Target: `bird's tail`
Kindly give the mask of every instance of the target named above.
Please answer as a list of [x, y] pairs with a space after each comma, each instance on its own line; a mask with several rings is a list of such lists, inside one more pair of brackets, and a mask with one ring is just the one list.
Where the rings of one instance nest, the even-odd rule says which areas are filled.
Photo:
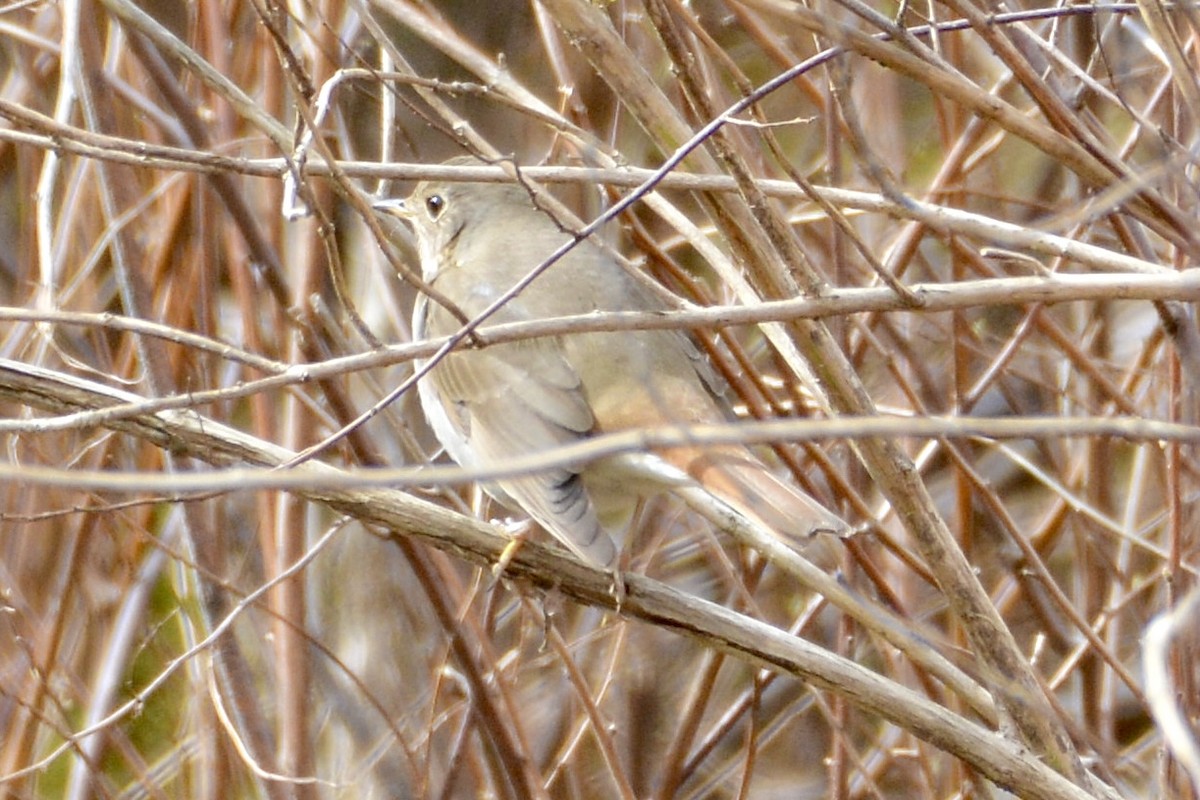
[[803, 540], [820, 533], [846, 537], [854, 531], [849, 525], [800, 489], [786, 483], [771, 472], [767, 466], [749, 451], [741, 448], [721, 448], [692, 451], [685, 468], [689, 475], [708, 491], [741, 514], [790, 539]]

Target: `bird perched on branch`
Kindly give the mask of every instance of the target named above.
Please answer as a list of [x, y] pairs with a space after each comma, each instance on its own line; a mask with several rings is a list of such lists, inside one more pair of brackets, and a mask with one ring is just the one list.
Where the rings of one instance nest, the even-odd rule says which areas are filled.
[[[488, 468], [603, 433], [678, 425], [728, 422], [730, 409], [717, 392], [708, 364], [687, 333], [675, 330], [626, 330], [565, 334], [473, 348], [469, 340], [440, 359], [417, 385], [422, 407], [447, 454], [464, 467]], [[736, 513], [785, 537], [805, 537], [818, 532], [847, 535], [849, 526], [801, 490], [780, 479], [747, 446], [675, 447], [652, 453], [624, 454], [499, 480], [484, 488], [502, 503], [523, 510], [580, 559], [613, 571], [619, 553], [613, 537], [623, 533], [641, 497], [681, 486], [701, 486]], [[548, 213], [535, 205], [526, 186], [512, 184], [429, 181], [419, 183], [407, 199], [377, 202], [376, 209], [404, 220], [414, 229], [424, 280], [468, 320], [484, 312], [573, 237]], [[615, 311], [664, 311], [669, 306], [599, 244], [585, 238], [487, 317], [492, 324]], [[455, 334], [463, 325], [457, 313], [421, 295], [414, 314], [414, 337], [439, 337]], [[472, 159], [455, 159], [455, 163], [479, 164]]]

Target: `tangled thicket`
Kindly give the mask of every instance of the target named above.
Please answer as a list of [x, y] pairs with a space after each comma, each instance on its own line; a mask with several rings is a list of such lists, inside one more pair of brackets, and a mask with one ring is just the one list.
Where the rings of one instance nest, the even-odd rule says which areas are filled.
[[[385, 0], [299, 4], [90, 0], [8, 4], [0, 14], [0, 403], [0, 795], [18, 797], [997, 797], [1196, 797], [1197, 641], [1196, 420], [1200, 341], [1190, 302], [1199, 297], [1196, 171], [1200, 101], [1195, 10], [1159, 3], [1026, 7], [957, 0], [927, 5], [781, 0], [541, 0], [527, 4]], [[588, 220], [637, 191], [639, 199], [600, 233], [690, 306], [665, 318], [568, 320], [468, 339], [464, 346], [589, 326], [678, 324], [696, 331], [736, 396], [741, 420], [688, 437], [742, 437], [861, 531], [847, 542], [819, 541], [771, 563], [666, 497], [647, 502], [630, 537], [626, 596], [615, 610], [607, 579], [534, 534], [497, 580], [505, 511], [444, 465], [410, 391], [391, 397], [433, 345], [410, 342], [412, 244], [369, 212], [372, 196], [400, 194], [444, 159], [468, 151], [490, 163], [470, 176], [538, 181]], [[637, 447], [680, 432], [658, 430], [612, 444]]]

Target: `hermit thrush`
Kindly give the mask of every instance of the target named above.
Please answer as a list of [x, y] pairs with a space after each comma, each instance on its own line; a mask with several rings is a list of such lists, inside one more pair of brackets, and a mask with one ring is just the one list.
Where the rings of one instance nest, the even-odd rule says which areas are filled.
[[[730, 418], [729, 408], [714, 391], [708, 365], [686, 332], [657, 330], [578, 333], [471, 349], [469, 342], [442, 358], [417, 385], [421, 404], [435, 434], [450, 456], [463, 467], [490, 467], [602, 433], [668, 425], [723, 422]], [[695, 482], [739, 513], [787, 537], [806, 536], [816, 532], [847, 533], [847, 525], [800, 490], [780, 480], [747, 447], [672, 447], [655, 455], [621, 456], [501, 480], [485, 489], [506, 505], [519, 507], [581, 559], [612, 570], [619, 555], [611, 534], [622, 534], [640, 498], [682, 482]], [[571, 237], [551, 216], [534, 205], [527, 189], [519, 185], [429, 181], [420, 183], [406, 200], [378, 202], [377, 209], [408, 221], [415, 231], [424, 280], [471, 319], [519, 282]], [[627, 271], [607, 249], [585, 239], [489, 318], [496, 323], [612, 311], [661, 311], [668, 306]], [[461, 328], [457, 315], [422, 296], [414, 310], [414, 337], [447, 336]]]

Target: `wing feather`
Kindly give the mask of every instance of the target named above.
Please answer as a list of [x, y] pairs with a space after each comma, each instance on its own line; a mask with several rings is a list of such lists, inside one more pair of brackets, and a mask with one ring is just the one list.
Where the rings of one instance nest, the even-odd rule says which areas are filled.
[[[580, 378], [571, 367], [557, 338], [544, 338], [497, 345], [478, 350], [459, 350], [446, 355], [426, 376], [460, 442], [442, 442], [451, 453], [469, 451], [473, 464], [482, 467], [502, 465], [516, 457], [532, 455], [583, 439], [595, 429], [595, 421]], [[582, 559], [608, 567], [615, 563], [617, 552], [609, 534], [602, 528], [577, 468], [561, 467], [496, 482], [503, 493]], [[428, 310], [429, 333], [436, 335], [451, 331], [457, 326], [444, 310], [432, 308]]]

